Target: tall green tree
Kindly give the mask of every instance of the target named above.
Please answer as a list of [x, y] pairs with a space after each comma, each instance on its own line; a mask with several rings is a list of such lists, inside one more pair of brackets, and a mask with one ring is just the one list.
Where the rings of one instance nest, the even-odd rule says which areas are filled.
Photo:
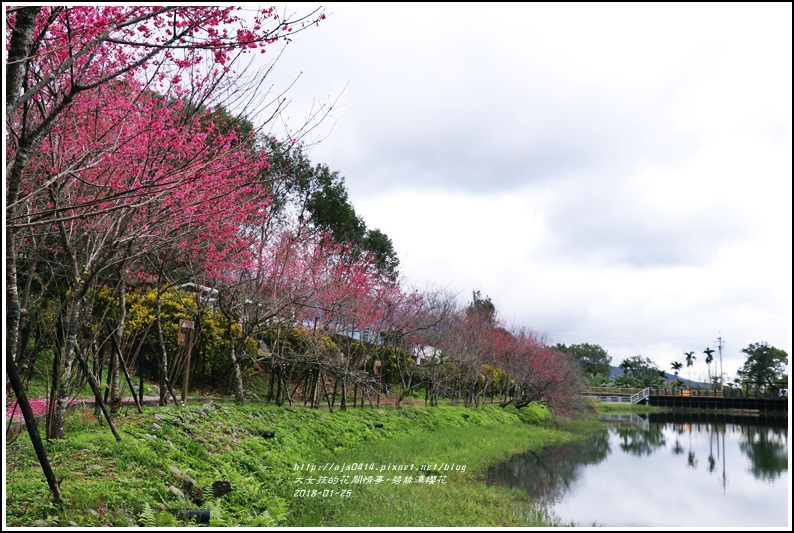
[[741, 351], [747, 355], [745, 363], [737, 372], [738, 376], [746, 383], [755, 384], [759, 390], [768, 390], [778, 383], [787, 379], [786, 368], [788, 361], [788, 355], [785, 351], [771, 346], [765, 342], [752, 343]]
[[707, 365], [708, 379], [709, 385], [712, 382], [710, 370], [710, 365], [713, 361], [713, 356], [714, 350], [708, 346], [703, 352], [706, 356], [705, 361]]
[[567, 346], [559, 343], [555, 346], [555, 350], [572, 354], [578, 361], [586, 375], [592, 374], [597, 375], [599, 374], [608, 375], [612, 358], [601, 346], [593, 344], [584, 343]]
[[337, 242], [351, 244], [355, 250], [368, 252], [373, 258], [377, 267], [384, 273], [395, 278], [400, 263], [390, 238], [378, 229], [370, 229], [356, 212], [346, 189], [344, 177], [324, 164], [313, 165], [304, 153], [301, 145], [287, 145], [267, 137], [264, 144], [270, 166], [268, 171], [273, 184], [273, 214], [277, 216], [295, 216], [300, 222], [306, 222], [319, 231], [326, 232]]
[[659, 387], [664, 381], [663, 377], [665, 374], [650, 358], [639, 355], [637, 355], [624, 360], [619, 367], [624, 369], [624, 374], [627, 372], [635, 379], [639, 386], [644, 387]]
[[679, 376], [679, 371], [683, 368], [683, 364], [680, 362], [675, 362], [671, 363], [671, 367], [674, 371], [675, 376]]
[[377, 267], [383, 271], [393, 274], [397, 272], [399, 264], [399, 260], [395, 251], [392, 240], [384, 233], [378, 229], [367, 229], [363, 241], [363, 247], [367, 250], [374, 256]]
[[689, 378], [691, 381], [691, 368], [693, 365], [696, 358], [694, 355], [695, 351], [685, 352], [686, 361], [686, 365], [688, 369], [689, 373]]
[[496, 309], [489, 296], [483, 298], [479, 290], [472, 292], [472, 300], [466, 310], [466, 314], [470, 317], [477, 317], [481, 319], [486, 323], [490, 324], [494, 324], [496, 319]]

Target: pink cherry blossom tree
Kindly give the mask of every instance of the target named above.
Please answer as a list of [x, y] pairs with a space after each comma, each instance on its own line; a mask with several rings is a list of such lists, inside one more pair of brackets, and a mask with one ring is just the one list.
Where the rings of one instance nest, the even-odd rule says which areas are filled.
[[[129, 251], [140, 255], [147, 246], [128, 246], [133, 241], [155, 248], [167, 242], [190, 250], [200, 244], [223, 243], [202, 248], [209, 268], [216, 269], [247, 255], [235, 232], [244, 218], [262, 207], [262, 199], [253, 179], [265, 161], [256, 161], [233, 132], [218, 132], [193, 113], [185, 112], [184, 102], [207, 102], [230, 76], [236, 59], [244, 52], [259, 50], [325, 17], [320, 12], [288, 21], [273, 8], [261, 10], [252, 19], [239, 16], [237, 8], [196, 7], [80, 6], [72, 7], [15, 7], [7, 9], [7, 136], [9, 152], [6, 181], [8, 348], [16, 354], [21, 313], [16, 264], [27, 232], [43, 226], [53, 227], [52, 235], [67, 268], [67, 331], [61, 368], [64, 376], [58, 387], [51, 438], [63, 435], [63, 415], [75, 358], [81, 359], [79, 332], [85, 296], [101, 274], [128, 259]], [[228, 253], [236, 247], [237, 257]]]

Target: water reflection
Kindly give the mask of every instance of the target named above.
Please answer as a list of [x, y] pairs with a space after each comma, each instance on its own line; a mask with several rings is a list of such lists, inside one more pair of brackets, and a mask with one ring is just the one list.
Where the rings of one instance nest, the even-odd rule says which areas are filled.
[[575, 484], [584, 467], [601, 463], [609, 454], [611, 449], [608, 429], [599, 431], [587, 442], [575, 443], [515, 456], [503, 463], [492, 467], [489, 473], [489, 478], [522, 490], [534, 499], [544, 498], [557, 500], [569, 491]]
[[620, 439], [620, 449], [626, 453], [637, 456], [647, 456], [666, 445], [666, 439], [659, 426], [654, 426], [645, 431], [638, 429], [625, 427], [616, 429], [618, 435]]
[[624, 526], [779, 526], [787, 524], [788, 496], [788, 461], [787, 422], [785, 418], [711, 414], [663, 413], [639, 418], [635, 415], [612, 419], [608, 428], [597, 433], [591, 440], [515, 457], [489, 471], [488, 480], [492, 483], [503, 483], [523, 490], [532, 498], [550, 502], [552, 512], [563, 519], [586, 525], [592, 524]]
[[787, 432], [778, 428], [774, 428], [769, 431], [756, 427], [742, 427], [743, 440], [740, 445], [740, 449], [751, 459], [751, 472], [757, 478], [772, 481], [778, 478], [788, 467], [787, 446]]

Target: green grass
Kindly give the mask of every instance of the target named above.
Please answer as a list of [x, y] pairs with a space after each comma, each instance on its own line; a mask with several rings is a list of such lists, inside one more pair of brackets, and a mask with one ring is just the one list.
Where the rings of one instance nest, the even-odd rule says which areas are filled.
[[[123, 408], [115, 420], [123, 441], [117, 442], [89, 408], [68, 414], [65, 439], [46, 442], [47, 452], [59, 481], [64, 502], [55, 506], [25, 431], [6, 445], [6, 506], [8, 526], [63, 525], [128, 527], [145, 524], [165, 527], [186, 524], [165, 511], [169, 509], [203, 508], [211, 510], [211, 526], [357, 525], [366, 522], [371, 525], [516, 525], [551, 524], [553, 519], [515, 492], [483, 484], [479, 477], [486, 466], [514, 454], [575, 438], [569, 431], [526, 424], [549, 418], [542, 406], [518, 410], [488, 406], [472, 409], [453, 407], [355, 408], [345, 412], [247, 404], [243, 406], [217, 403], [205, 406], [191, 403], [188, 407], [145, 408], [143, 416], [132, 408]], [[296, 464], [318, 464], [330, 461], [383, 463], [455, 463], [466, 466], [466, 471], [451, 473], [443, 485], [350, 486], [351, 497], [335, 502], [328, 498], [296, 498]], [[220, 480], [230, 481], [233, 491], [217, 499], [208, 498], [200, 508], [195, 502], [181, 502], [169, 486], [183, 487], [169, 469], [175, 467], [192, 478], [199, 488]], [[274, 431], [275, 438], [264, 439], [260, 431]]]
[[[362, 473], [383, 476], [383, 482], [366, 485], [327, 485], [330, 495], [305, 496], [298, 498], [304, 507], [289, 524], [304, 527], [329, 526], [362, 527], [418, 526], [429, 527], [455, 527], [532, 526], [555, 525], [555, 520], [520, 493], [505, 488], [485, 485], [483, 478], [484, 471], [488, 466], [518, 453], [570, 441], [572, 436], [557, 430], [516, 424], [502, 424], [493, 426], [455, 427], [400, 438], [357, 448], [327, 458], [337, 463], [374, 465], [374, 471]], [[415, 468], [407, 471], [378, 471], [388, 464]], [[436, 476], [439, 483], [429, 484], [415, 482], [422, 476]], [[332, 493], [338, 488], [347, 488], [353, 493], [349, 497]], [[296, 485], [311, 492], [311, 485]], [[414, 479], [412, 483], [403, 483], [408, 476]], [[432, 471], [420, 469], [427, 465]]]
[[597, 412], [601, 414], [620, 413], [633, 413], [640, 414], [666, 412], [670, 410], [668, 408], [636, 404], [620, 403], [598, 402], [597, 408]]

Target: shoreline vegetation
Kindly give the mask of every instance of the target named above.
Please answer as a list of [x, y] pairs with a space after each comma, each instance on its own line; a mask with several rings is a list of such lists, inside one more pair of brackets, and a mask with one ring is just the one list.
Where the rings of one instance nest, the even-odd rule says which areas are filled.
[[556, 419], [543, 407], [534, 404], [521, 409], [488, 405], [468, 409], [461, 406], [358, 408], [332, 412], [305, 408], [210, 402], [202, 404], [148, 408], [141, 414], [124, 407], [115, 421], [123, 440], [117, 442], [105, 424], [99, 422], [91, 408], [81, 408], [69, 413], [69, 429], [64, 439], [45, 442], [64, 499], [61, 505], [54, 504], [26, 432], [10, 436], [6, 443], [6, 525], [14, 527], [44, 526], [119, 527], [144, 526], [173, 527], [204, 523], [212, 527], [398, 526], [403, 527], [450, 526], [556, 526], [562, 524], [519, 492], [485, 484], [482, 476], [487, 467], [519, 453], [571, 442], [598, 425], [592, 413], [584, 418]]
[[602, 426], [597, 417], [605, 414], [670, 412], [665, 407], [589, 402], [587, 411], [572, 418], [553, 417], [545, 407], [534, 404], [521, 409], [490, 404], [477, 407], [405, 405], [400, 410], [391, 405], [335, 410], [287, 407], [206, 399], [182, 406], [149, 407], [141, 415], [131, 407], [122, 407], [115, 420], [122, 439], [119, 443], [90, 407], [80, 407], [69, 413], [69, 430], [64, 439], [45, 441], [64, 499], [61, 505], [54, 504], [26, 432], [6, 432], [6, 525], [11, 527], [50, 526], [176, 527], [203, 524], [215, 527], [541, 527], [570, 526], [519, 491], [486, 484], [484, 474], [489, 467], [515, 455], [583, 439]]

